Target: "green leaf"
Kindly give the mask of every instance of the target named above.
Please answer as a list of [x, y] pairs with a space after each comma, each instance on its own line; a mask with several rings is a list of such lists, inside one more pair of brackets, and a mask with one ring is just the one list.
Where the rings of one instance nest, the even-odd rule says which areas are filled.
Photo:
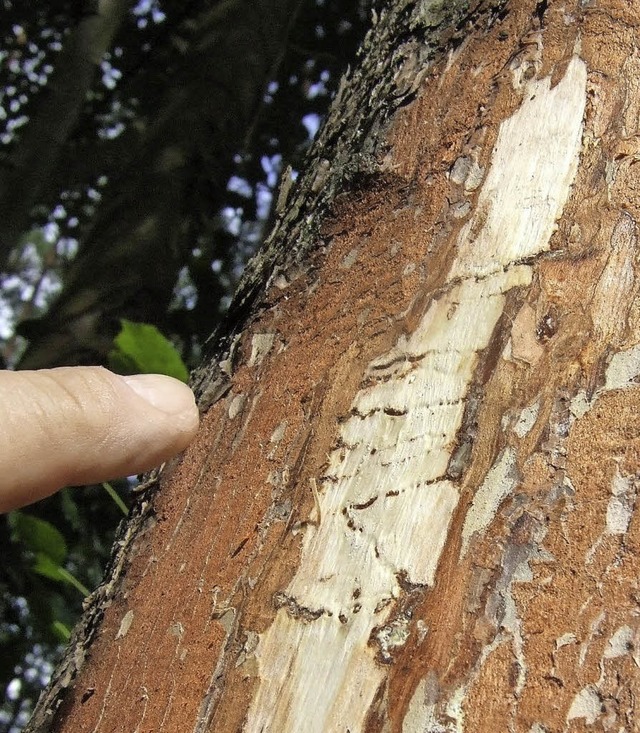
[[91, 592], [87, 587], [83, 584], [70, 572], [61, 566], [59, 569], [60, 578], [62, 582], [65, 582], [77, 589], [83, 598], [89, 596]]
[[174, 377], [184, 382], [188, 381], [188, 371], [178, 352], [171, 342], [154, 326], [148, 324], [132, 322], [125, 319], [121, 321], [121, 330], [114, 340], [114, 348], [109, 354], [109, 367], [115, 371], [126, 374], [137, 373], [150, 373], [163, 374]]
[[32, 568], [33, 572], [54, 581], [68, 584], [76, 588], [83, 597], [89, 596], [90, 592], [74, 575], [60, 565], [56, 563], [48, 556], [42, 553], [38, 553], [35, 558]]
[[60, 572], [61, 568], [60, 564], [55, 562], [51, 557], [43, 553], [37, 553], [31, 569], [36, 573], [51, 580], [58, 582], [62, 582], [62, 578]]
[[9, 516], [9, 523], [13, 531], [13, 537], [24, 544], [29, 550], [36, 554], [46, 555], [53, 563], [60, 565], [65, 559], [67, 555], [67, 546], [63, 535], [50, 523], [46, 521], [19, 511], [13, 511]]
[[52, 622], [51, 626], [51, 630], [54, 635], [57, 639], [63, 643], [67, 643], [71, 636], [71, 631], [69, 627], [60, 621], [57, 620]]

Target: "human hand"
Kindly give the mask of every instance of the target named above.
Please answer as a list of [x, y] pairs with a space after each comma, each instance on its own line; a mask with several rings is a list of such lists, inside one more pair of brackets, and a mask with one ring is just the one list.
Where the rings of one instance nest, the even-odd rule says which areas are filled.
[[0, 512], [5, 512], [47, 496], [63, 486], [88, 484], [142, 472], [160, 464], [186, 447], [195, 435], [200, 420], [192, 391], [181, 382], [170, 377], [155, 375], [120, 376], [100, 367], [64, 367], [37, 371], [0, 371]]

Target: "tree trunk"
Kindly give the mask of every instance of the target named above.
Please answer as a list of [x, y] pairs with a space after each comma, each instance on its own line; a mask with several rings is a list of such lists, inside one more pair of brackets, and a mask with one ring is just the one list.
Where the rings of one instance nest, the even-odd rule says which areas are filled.
[[165, 469], [122, 533], [110, 576], [97, 594], [29, 730], [94, 731], [338, 732], [631, 731], [637, 726], [640, 679], [638, 459], [640, 448], [640, 318], [638, 264], [640, 78], [639, 7], [625, 0], [484, 0], [444, 3], [397, 0], [383, 13], [367, 39], [362, 66], [342, 89], [315, 151], [314, 165], [294, 190], [276, 232], [247, 275], [231, 316], [242, 326], [220, 334], [212, 347], [218, 359], [198, 376], [204, 417], [199, 437], [180, 462]]

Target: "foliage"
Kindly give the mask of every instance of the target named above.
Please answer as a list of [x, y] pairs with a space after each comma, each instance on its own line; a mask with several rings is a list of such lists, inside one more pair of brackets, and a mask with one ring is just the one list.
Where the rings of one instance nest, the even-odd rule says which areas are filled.
[[[113, 531], [122, 514], [111, 500], [105, 501], [104, 488], [96, 486], [80, 489], [67, 489], [25, 511], [1, 517], [0, 545], [3, 561], [0, 570], [0, 673], [7, 686], [0, 724], [0, 729], [7, 730], [18, 724], [23, 724], [32, 704], [50, 673], [52, 662], [82, 609], [83, 592], [98, 585], [110, 550]], [[124, 482], [119, 484], [120, 492], [125, 490]]]
[[149, 373], [163, 374], [174, 377], [184, 382], [188, 381], [189, 373], [179, 353], [173, 344], [154, 326], [142, 323], [136, 323], [123, 319], [121, 330], [114, 340], [114, 348], [109, 352], [108, 359], [109, 366], [112, 370], [122, 374]]
[[[271, 223], [273, 197], [286, 164], [296, 173], [344, 68], [352, 59], [367, 16], [365, 0], [304, 0], [289, 21], [287, 43], [278, 49], [268, 78], [250, 118], [235, 117], [232, 126], [220, 124], [225, 115], [199, 114], [199, 98], [207, 101], [211, 85], [204, 51], [193, 64], [193, 53], [221, 27], [230, 40], [238, 25], [214, 25], [236, 3], [217, 0], [140, 0], [130, 4], [109, 51], [105, 53], [67, 137], [61, 140], [56, 160], [28, 211], [7, 266], [0, 273], [0, 360], [12, 366], [18, 363], [27, 339], [52, 363], [107, 363], [119, 371], [166, 372], [183, 379], [198, 360], [201, 347], [224, 310], [248, 256], [258, 247]], [[38, 504], [0, 519], [0, 681], [7, 693], [0, 714], [0, 731], [19, 731], [51, 669], [52, 662], [82, 609], [82, 595], [99, 583], [116, 527], [129, 500], [130, 482], [122, 481], [113, 485], [68, 489]], [[4, 0], [0, 29], [0, 161], [8, 171], [47, 104], [47, 90], [73, 34], [92, 12], [92, 3], [74, 0], [28, 3]], [[159, 181], [144, 175], [157, 164], [159, 151], [168, 140], [178, 140], [186, 124], [190, 146], [180, 173]], [[147, 203], [158, 193], [157, 207], [166, 225], [143, 246], [130, 233], [139, 232]], [[61, 347], [78, 315], [98, 325], [96, 338], [73, 348]], [[0, 174], [0, 230], [8, 212], [2, 205], [8, 192]], [[224, 104], [232, 109], [241, 89], [230, 88]]]
[[[64, 537], [50, 522], [20, 511], [14, 511], [8, 515], [8, 523], [13, 532], [11, 538], [13, 542], [21, 543], [31, 559], [31, 572], [59, 583], [67, 583], [77, 589], [83, 598], [91, 593], [64, 565], [68, 555], [68, 550]], [[62, 641], [66, 641], [69, 635], [61, 621], [57, 620], [52, 625], [52, 632], [59, 633], [61, 629], [65, 629]]]

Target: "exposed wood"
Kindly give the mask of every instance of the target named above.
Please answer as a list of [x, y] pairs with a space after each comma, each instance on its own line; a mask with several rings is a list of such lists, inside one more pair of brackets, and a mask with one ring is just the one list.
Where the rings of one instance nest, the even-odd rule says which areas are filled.
[[[471, 4], [459, 39], [429, 59], [405, 58], [402, 84], [416, 82], [416, 98], [378, 123], [374, 167], [359, 179], [324, 170], [324, 188], [349, 190], [312, 211], [313, 173], [289, 197], [311, 225], [280, 224], [300, 237], [286, 254], [267, 250], [247, 278], [257, 278], [240, 296], [257, 292], [258, 273], [267, 272], [267, 286], [256, 296], [242, 332], [230, 332], [218, 367], [201, 378], [207, 410], [200, 436], [181, 462], [164, 472], [159, 492], [124, 556], [126, 573], [112, 577], [97, 606], [103, 617], [79, 672], [70, 664], [56, 731], [382, 732], [386, 733], [632, 731], [637, 727], [640, 680], [638, 461], [640, 454], [640, 314], [638, 263], [640, 96], [639, 8], [621, 0], [599, 2], [514, 0], [505, 6], [494, 3]], [[380, 35], [429, 23], [438, 4], [425, 2], [381, 19]]]
[[[438, 296], [433, 299], [415, 330], [367, 366], [361, 387], [341, 428], [322, 480], [319, 528], [307, 530], [297, 571], [284, 593], [286, 601], [255, 651], [260, 683], [253, 699], [245, 731], [362, 730], [376, 692], [387, 676], [385, 666], [410, 635], [411, 614], [397, 612], [396, 602], [412, 586], [431, 587], [459, 497], [458, 487], [446, 476], [463, 418], [478, 352], [486, 349], [505, 307], [508, 291], [531, 284], [533, 265], [523, 263], [549, 249], [555, 221], [562, 211], [577, 169], [586, 91], [586, 72], [583, 62], [574, 57], [559, 83], [551, 90], [549, 77], [529, 85], [522, 106], [501, 125], [489, 168], [478, 194], [475, 211], [457, 236], [456, 256]], [[516, 486], [516, 452], [507, 448], [477, 490], [462, 527], [462, 556], [475, 533], [483, 533], [492, 523], [500, 505]]]

